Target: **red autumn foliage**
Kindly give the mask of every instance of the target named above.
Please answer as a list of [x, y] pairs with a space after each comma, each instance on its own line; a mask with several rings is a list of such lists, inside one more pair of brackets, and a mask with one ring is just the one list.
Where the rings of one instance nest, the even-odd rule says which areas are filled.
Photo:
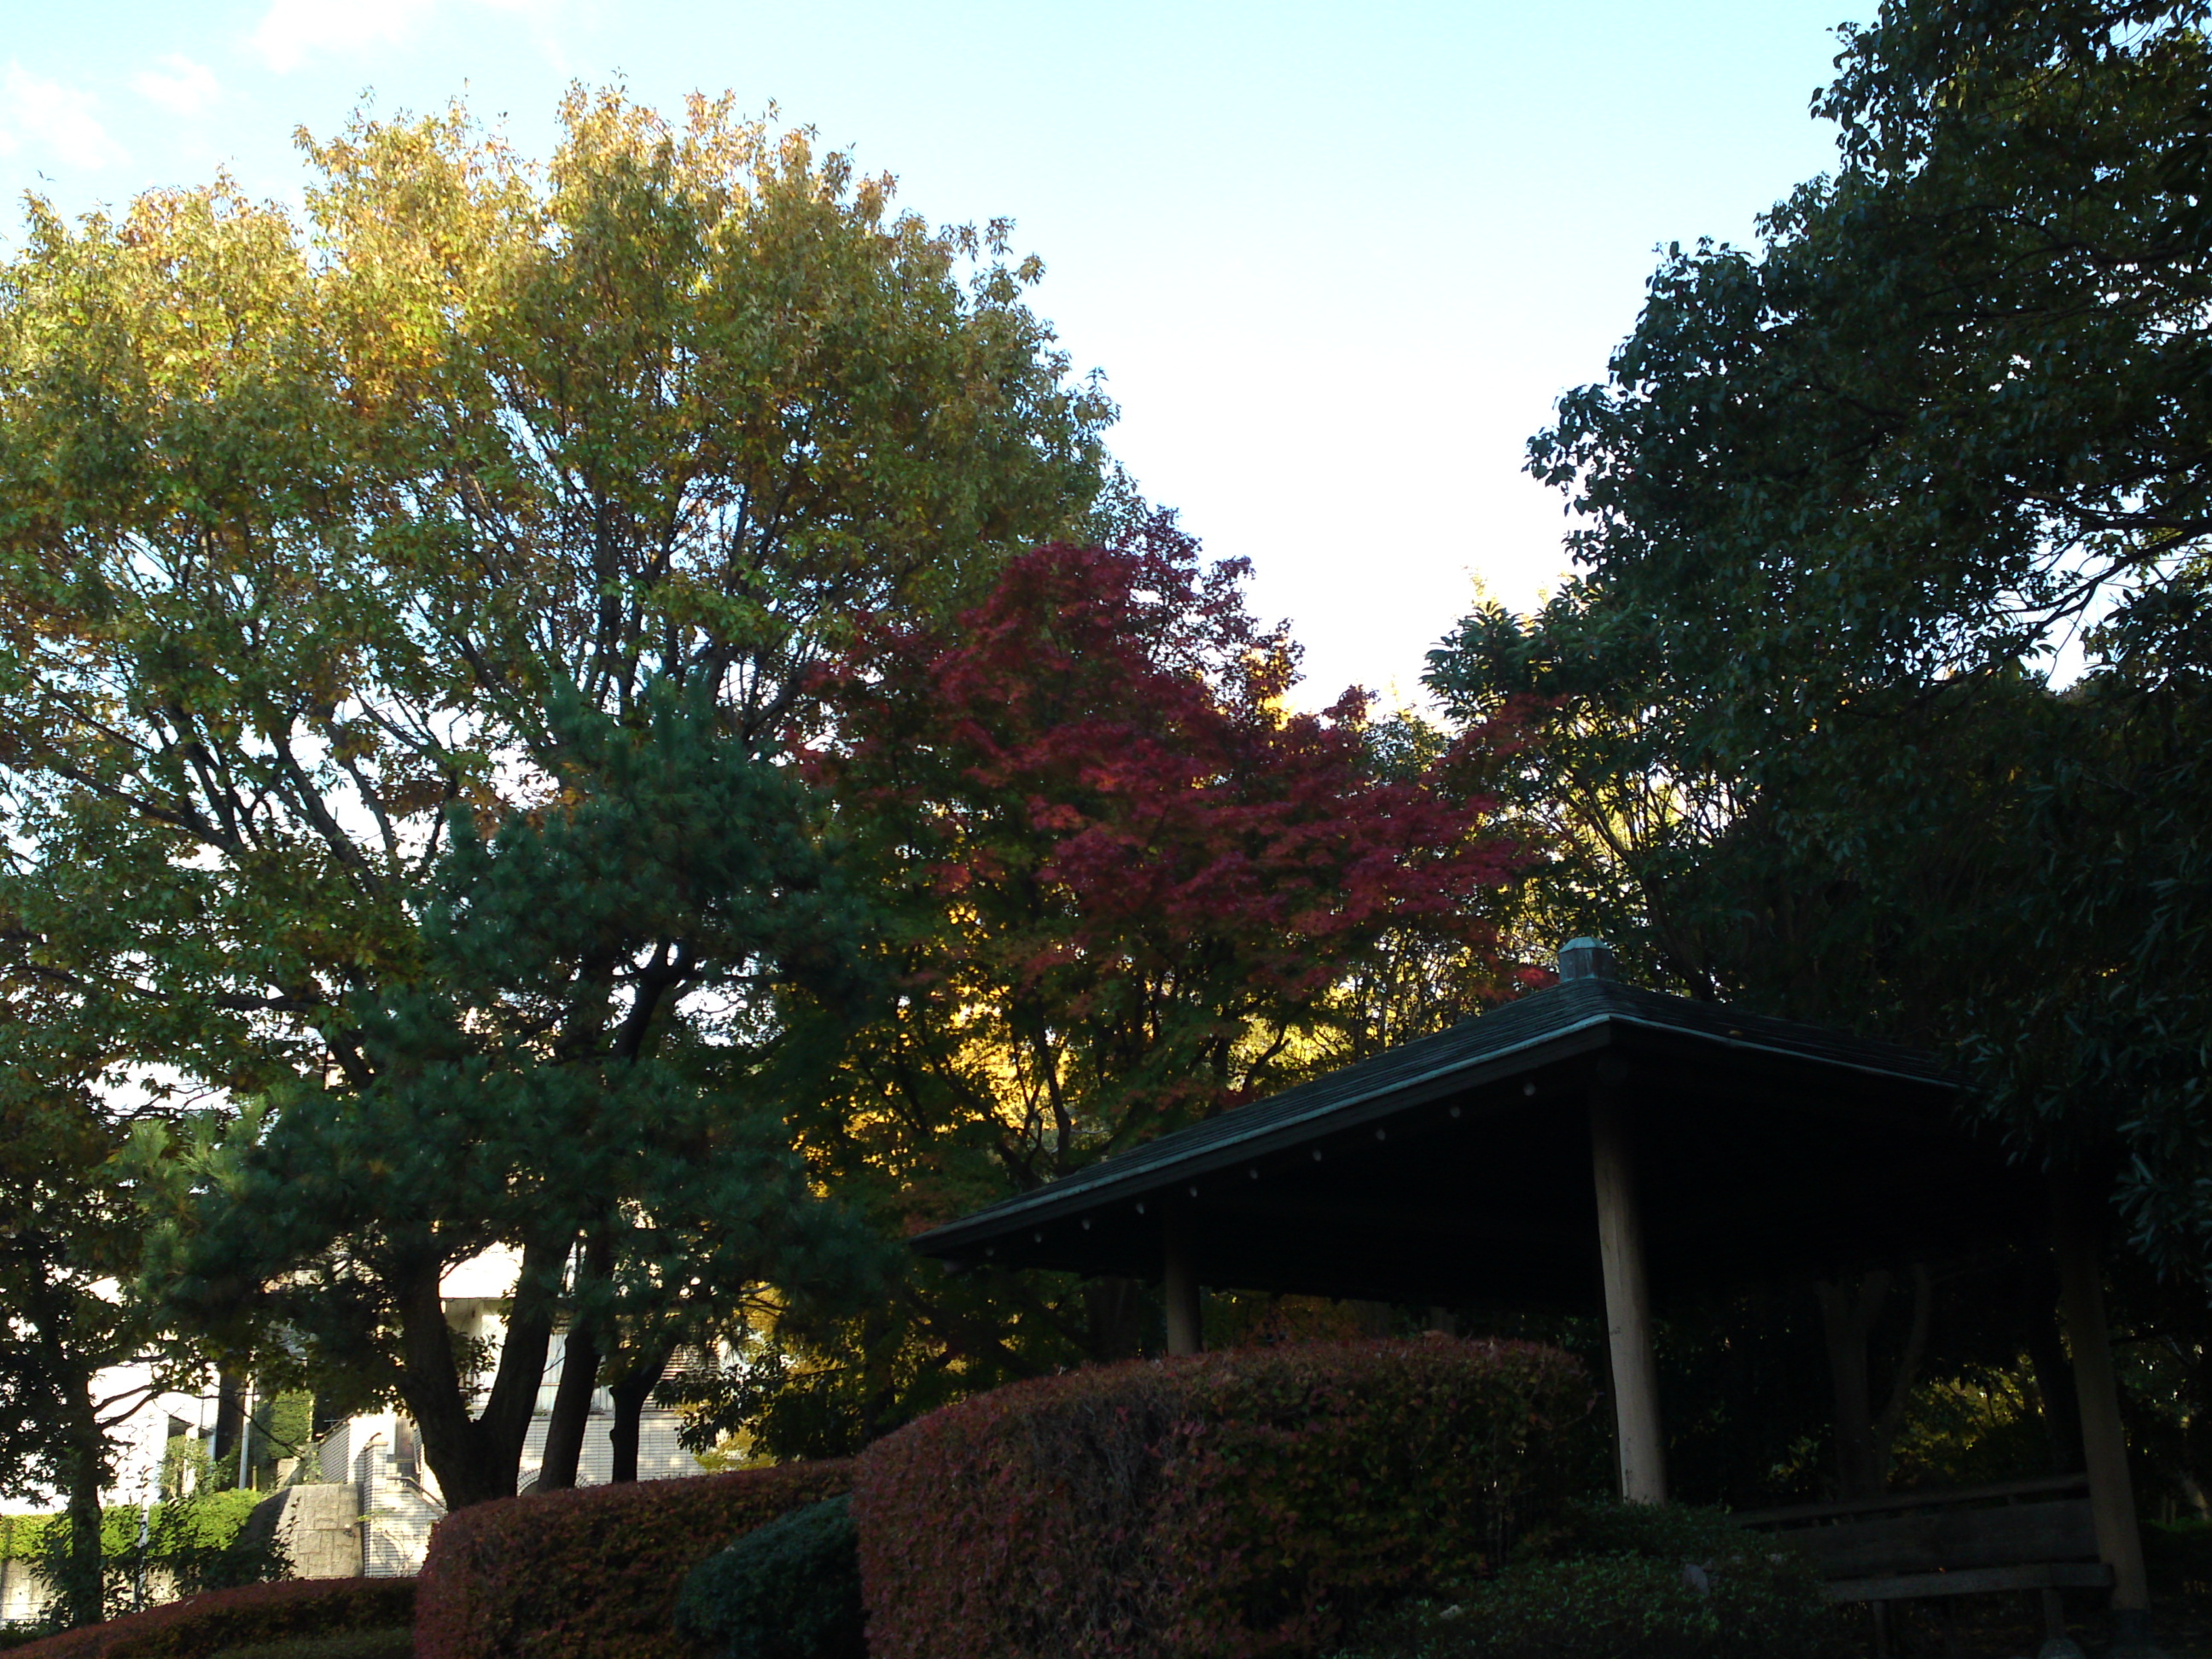
[[872, 1655], [883, 1659], [1237, 1659], [1313, 1651], [1365, 1606], [1494, 1564], [1517, 1527], [1540, 1517], [1564, 1495], [1565, 1434], [1589, 1414], [1594, 1395], [1578, 1362], [1550, 1347], [1432, 1338], [1231, 1352], [1099, 1368], [1017, 1384], [953, 1405], [908, 1425], [861, 1454], [854, 1493]]
[[289, 1638], [407, 1626], [412, 1620], [417, 1583], [412, 1578], [337, 1578], [274, 1582], [203, 1594], [17, 1647], [11, 1652], [33, 1659], [199, 1659], [224, 1650]]
[[825, 1461], [692, 1478], [585, 1487], [480, 1504], [449, 1515], [434, 1528], [422, 1576], [415, 1651], [428, 1659], [690, 1659], [694, 1650], [672, 1628], [675, 1601], [690, 1569], [739, 1535], [789, 1510], [849, 1490], [850, 1465]]
[[[1419, 930], [1491, 960], [1478, 897], [1519, 867], [1518, 849], [1483, 829], [1486, 803], [1455, 798], [1421, 769], [1380, 763], [1357, 690], [1318, 714], [1285, 710], [1296, 655], [1281, 629], [1261, 629], [1243, 604], [1243, 562], [1200, 565], [1195, 545], [1164, 514], [1116, 547], [1047, 546], [1012, 562], [981, 603], [947, 627], [892, 626], [860, 642], [830, 687], [836, 742], [813, 765], [911, 890], [904, 1050], [883, 1069], [910, 1108], [934, 1074], [954, 1098], [999, 1097], [1000, 1157], [1024, 1186], [1296, 1077], [1292, 1066], [1327, 1044], [1332, 991], [1395, 931]], [[963, 1067], [956, 1048], [982, 1037], [990, 1063]]]

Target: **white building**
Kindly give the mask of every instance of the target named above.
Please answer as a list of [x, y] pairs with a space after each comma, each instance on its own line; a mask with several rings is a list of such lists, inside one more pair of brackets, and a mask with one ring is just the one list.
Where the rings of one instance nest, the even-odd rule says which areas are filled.
[[[403, 1412], [387, 1409], [341, 1421], [313, 1443], [312, 1455], [290, 1455], [281, 1447], [266, 1523], [276, 1527], [301, 1577], [405, 1576], [419, 1571], [432, 1527], [445, 1511], [434, 1474], [422, 1455], [416, 1426]], [[117, 1429], [117, 1474], [105, 1504], [149, 1504], [158, 1500], [173, 1438], [210, 1443], [214, 1437], [218, 1398], [211, 1379], [199, 1392], [151, 1392]], [[504, 1310], [517, 1267], [513, 1255], [495, 1250], [453, 1269], [441, 1284], [448, 1321], [461, 1334], [481, 1340], [495, 1356], [505, 1336]], [[637, 1474], [641, 1481], [701, 1474], [701, 1463], [678, 1443], [678, 1418], [663, 1407], [648, 1403], [641, 1418]], [[538, 1474], [550, 1415], [566, 1350], [558, 1333], [549, 1348], [518, 1478], [518, 1490], [529, 1491]], [[576, 1475], [579, 1486], [605, 1484], [611, 1469], [612, 1401], [605, 1389], [594, 1393]], [[23, 1562], [0, 1562], [0, 1620], [23, 1621], [37, 1617], [50, 1591]], [[149, 1389], [150, 1374], [143, 1366], [103, 1373], [99, 1392], [106, 1396]], [[491, 1379], [481, 1378], [475, 1404], [481, 1408]], [[44, 1508], [58, 1513], [58, 1499]]]

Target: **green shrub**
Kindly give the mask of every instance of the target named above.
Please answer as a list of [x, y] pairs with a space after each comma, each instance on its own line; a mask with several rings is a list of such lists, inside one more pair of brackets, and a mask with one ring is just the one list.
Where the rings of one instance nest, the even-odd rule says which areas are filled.
[[23, 1659], [204, 1659], [226, 1649], [299, 1637], [392, 1628], [412, 1621], [416, 1585], [413, 1578], [336, 1578], [263, 1583], [193, 1596], [41, 1640], [15, 1650]]
[[849, 1490], [850, 1464], [824, 1462], [748, 1469], [725, 1474], [580, 1488], [476, 1504], [446, 1516], [434, 1529], [427, 1553], [415, 1636], [423, 1659], [688, 1659], [695, 1651], [673, 1629], [675, 1601], [690, 1571], [718, 1547], [781, 1515]]
[[[197, 1547], [222, 1547], [232, 1542], [256, 1506], [268, 1493], [202, 1486], [181, 1500], [167, 1499], [143, 1511], [137, 1504], [112, 1504], [102, 1508], [102, 1554], [112, 1559], [134, 1555], [142, 1523], [150, 1521], [152, 1531], [176, 1533], [179, 1543]], [[64, 1516], [15, 1514], [0, 1516], [0, 1556], [32, 1562], [52, 1550], [54, 1534], [67, 1534], [67, 1519]]]
[[[255, 1535], [246, 1523], [267, 1493], [215, 1488], [202, 1478], [184, 1492], [143, 1510], [136, 1504], [109, 1505], [101, 1512], [101, 1601], [110, 1620], [129, 1612], [146, 1577], [167, 1580], [176, 1595], [187, 1595], [285, 1578], [291, 1571], [289, 1559], [270, 1532]], [[68, 1518], [61, 1516], [0, 1516], [0, 1555], [28, 1563], [50, 1585], [67, 1583], [75, 1571]], [[0, 1651], [59, 1628], [61, 1605], [58, 1600], [46, 1622], [33, 1626], [32, 1636], [0, 1630]]]
[[855, 1528], [848, 1497], [841, 1496], [793, 1511], [742, 1536], [691, 1571], [677, 1604], [677, 1628], [723, 1659], [866, 1659]]
[[1721, 1511], [1687, 1507], [1607, 1504], [1571, 1506], [1557, 1523], [1523, 1540], [1512, 1563], [1493, 1578], [1464, 1586], [1455, 1595], [1409, 1601], [1365, 1623], [1343, 1659], [1820, 1659], [1847, 1651], [1842, 1624], [1809, 1560], [1770, 1539], [1735, 1528]]
[[[1768, 1559], [1781, 1546], [1771, 1537], [1748, 1534], [1731, 1522], [1725, 1510], [1686, 1504], [1627, 1503], [1617, 1499], [1578, 1500], [1562, 1506], [1544, 1526], [1530, 1530], [1516, 1547], [1517, 1559], [1628, 1554], [1674, 1562], [1709, 1562], [1757, 1555]], [[1810, 1573], [1810, 1565], [1793, 1550], [1785, 1554], [1792, 1570]]]
[[933, 1413], [862, 1453], [854, 1495], [872, 1655], [886, 1659], [1224, 1659], [1311, 1649], [1371, 1604], [1498, 1563], [1516, 1529], [1558, 1505], [1563, 1431], [1588, 1414], [1593, 1396], [1579, 1363], [1549, 1347], [1431, 1338], [1411, 1340], [1312, 1344], [1105, 1367], [1017, 1384]]

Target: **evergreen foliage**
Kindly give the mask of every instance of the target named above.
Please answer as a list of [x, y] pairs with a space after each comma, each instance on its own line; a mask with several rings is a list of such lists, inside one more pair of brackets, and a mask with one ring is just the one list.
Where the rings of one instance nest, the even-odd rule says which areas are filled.
[[2201, 6], [1890, 0], [1871, 27], [1845, 32], [1839, 77], [1818, 107], [1839, 125], [1840, 167], [1773, 209], [1755, 247], [1672, 250], [1607, 384], [1573, 392], [1531, 447], [1531, 471], [1571, 492], [1579, 574], [1533, 617], [1480, 611], [1432, 656], [1431, 685], [1468, 718], [1514, 706], [1534, 720], [1530, 745], [1490, 779], [1559, 835], [1547, 881], [1561, 911], [1619, 939], [1652, 976], [1702, 994], [1948, 1048], [2015, 1151], [2107, 1182], [2136, 1248], [2163, 1271], [2201, 1277], [2212, 1231], [2204, 1080], [2212, 1051], [2212, 911], [2207, 910], [2205, 538], [2212, 281], [2202, 131], [2212, 81]]
[[851, 1517], [849, 1497], [842, 1496], [792, 1511], [743, 1535], [692, 1570], [677, 1601], [677, 1629], [724, 1659], [866, 1659], [857, 1533]]

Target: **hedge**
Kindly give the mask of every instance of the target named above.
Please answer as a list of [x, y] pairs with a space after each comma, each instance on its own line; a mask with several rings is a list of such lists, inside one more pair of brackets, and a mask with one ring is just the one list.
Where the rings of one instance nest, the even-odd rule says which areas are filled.
[[1595, 1395], [1578, 1361], [1540, 1345], [1430, 1338], [1251, 1350], [1099, 1368], [1015, 1385], [944, 1408], [862, 1453], [854, 1496], [873, 1659], [1227, 1659], [1310, 1651], [1367, 1606], [1497, 1565], [1517, 1526], [1550, 1512], [1563, 1496], [1565, 1431], [1589, 1415]]
[[413, 1659], [414, 1651], [411, 1629], [405, 1626], [381, 1631], [346, 1632], [324, 1636], [287, 1638], [278, 1642], [226, 1650], [211, 1656], [209, 1659]]
[[480, 1504], [447, 1516], [433, 1530], [422, 1571], [416, 1628], [417, 1659], [691, 1659], [692, 1650], [672, 1628], [675, 1600], [690, 1569], [740, 1534], [790, 1510], [849, 1491], [852, 1468], [846, 1462], [819, 1462], [683, 1479], [586, 1487]]
[[200, 1659], [222, 1650], [291, 1638], [406, 1625], [414, 1614], [416, 1583], [413, 1578], [338, 1578], [280, 1581], [196, 1595], [12, 1649], [10, 1659]]
[[1609, 1502], [1570, 1506], [1560, 1524], [1523, 1540], [1504, 1572], [1443, 1599], [1409, 1601], [1358, 1629], [1338, 1659], [1848, 1659], [1855, 1649], [1812, 1561], [1784, 1540], [1745, 1531], [1718, 1510]]

